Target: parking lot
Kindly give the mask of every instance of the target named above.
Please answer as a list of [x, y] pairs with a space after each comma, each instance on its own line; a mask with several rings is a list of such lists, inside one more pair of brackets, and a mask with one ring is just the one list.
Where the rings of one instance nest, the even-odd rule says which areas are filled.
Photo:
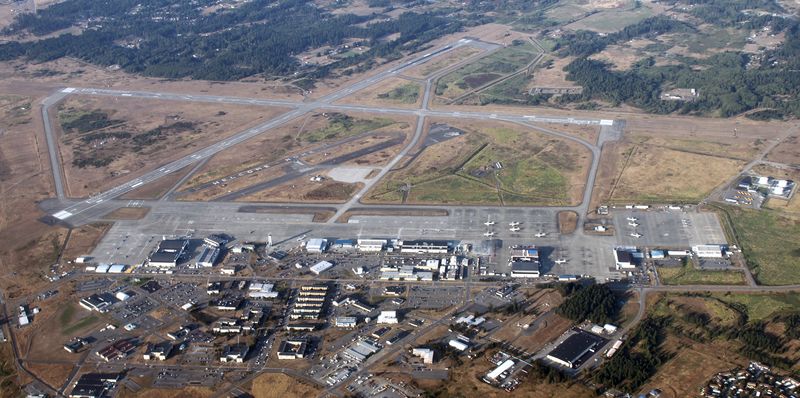
[[[716, 213], [705, 213], [674, 210], [616, 210], [613, 215], [620, 245], [675, 248], [687, 248], [695, 245], [712, 244], [727, 244], [725, 236]], [[642, 235], [638, 238], [629, 235], [635, 232]], [[639, 226], [632, 226], [628, 223], [635, 223]], [[630, 221], [629, 218], [636, 218], [636, 221]]]

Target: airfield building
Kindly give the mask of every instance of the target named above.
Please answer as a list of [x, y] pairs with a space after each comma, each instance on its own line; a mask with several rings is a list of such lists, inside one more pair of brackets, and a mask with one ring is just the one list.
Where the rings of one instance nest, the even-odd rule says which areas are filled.
[[605, 339], [596, 335], [580, 330], [576, 330], [575, 333], [567, 338], [547, 355], [547, 359], [560, 365], [570, 368], [574, 368], [580, 365], [581, 361], [585, 355], [596, 350], [605, 343]]
[[401, 243], [401, 253], [416, 254], [445, 254], [449, 252], [451, 248], [451, 241], [435, 240], [406, 240]]

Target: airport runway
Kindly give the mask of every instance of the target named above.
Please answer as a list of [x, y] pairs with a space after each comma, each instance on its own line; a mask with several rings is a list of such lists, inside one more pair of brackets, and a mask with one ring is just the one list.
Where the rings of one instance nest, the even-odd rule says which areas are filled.
[[[308, 103], [279, 100], [256, 99], [237, 97], [113, 90], [88, 88], [67, 88], [48, 98], [43, 105], [43, 116], [47, 116], [47, 110], [54, 104], [71, 94], [95, 95], [173, 100], [289, 107], [294, 109], [271, 120], [250, 128], [125, 183], [89, 198], [76, 202], [65, 208], [55, 210], [50, 214], [57, 219], [75, 225], [78, 217], [110, 200], [163, 177], [174, 171], [208, 158], [221, 151], [288, 122], [311, 111], [322, 109], [415, 115], [419, 118], [413, 141], [372, 181], [380, 180], [417, 141], [421, 135], [425, 117], [440, 117], [494, 119], [523, 123], [565, 123], [599, 125], [611, 125], [613, 121], [607, 120], [553, 117], [534, 115], [517, 116], [494, 113], [446, 111], [431, 111], [429, 107], [432, 83], [439, 74], [428, 77], [423, 95], [423, 106], [418, 110], [352, 105], [332, 105], [335, 101], [399, 73], [406, 69], [426, 62], [436, 56], [466, 45], [472, 45], [485, 49], [497, 46], [470, 39], [463, 39], [416, 58], [398, 67], [385, 70], [349, 86]], [[45, 130], [58, 199], [65, 199], [57, 142], [51, 127], [47, 122]], [[351, 200], [339, 208], [340, 213], [357, 204], [361, 197], [372, 184], [368, 185]]]

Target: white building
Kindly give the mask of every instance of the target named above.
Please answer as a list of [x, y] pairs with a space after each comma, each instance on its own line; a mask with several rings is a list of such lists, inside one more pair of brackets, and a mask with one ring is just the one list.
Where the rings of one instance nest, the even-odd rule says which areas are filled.
[[250, 284], [248, 294], [249, 297], [258, 299], [277, 298], [279, 294], [278, 292], [273, 290], [274, 285], [269, 283], [255, 282]]
[[320, 261], [320, 262], [311, 267], [310, 266], [310, 271], [317, 275], [318, 275], [334, 266], [333, 265], [333, 264], [327, 261]]
[[448, 343], [449, 346], [454, 348], [458, 350], [459, 351], [464, 351], [468, 348], [467, 344], [459, 340], [455, 339], [451, 339]]
[[538, 261], [512, 261], [511, 264], [511, 277], [518, 278], [537, 278], [540, 276], [539, 263]]
[[196, 267], [200, 268], [203, 267], [207, 268], [212, 267], [216, 261], [220, 251], [218, 247], [211, 247], [205, 246], [200, 254], [197, 259], [196, 263]]
[[700, 258], [723, 258], [723, 250], [722, 246], [718, 245], [698, 245], [692, 247], [692, 251]]
[[306, 251], [310, 253], [320, 253], [324, 252], [327, 248], [327, 239], [310, 239], [306, 244]]
[[509, 359], [500, 364], [500, 365], [490, 372], [486, 376], [489, 380], [494, 381], [503, 373], [512, 368], [515, 364], [513, 360]]
[[335, 320], [335, 326], [337, 327], [348, 328], [352, 328], [356, 326], [357, 322], [357, 321], [356, 317], [347, 317], [341, 316], [343, 317], [337, 317]]
[[423, 361], [424, 364], [432, 364], [434, 360], [434, 351], [430, 349], [426, 348], [412, 348], [412, 355], [420, 357]]
[[387, 241], [382, 239], [358, 239], [357, 242], [358, 250], [362, 252], [379, 252], [383, 250], [387, 243]]
[[381, 311], [381, 312], [377, 319], [377, 323], [380, 324], [397, 324], [398, 322], [396, 311]]

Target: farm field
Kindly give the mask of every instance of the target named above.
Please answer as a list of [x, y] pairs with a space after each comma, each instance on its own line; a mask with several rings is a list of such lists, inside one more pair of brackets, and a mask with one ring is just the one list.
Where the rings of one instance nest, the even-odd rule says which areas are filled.
[[585, 148], [574, 142], [554, 138], [521, 126], [505, 123], [466, 124], [453, 121], [446, 125], [466, 132], [459, 136], [425, 147], [406, 164], [391, 172], [370, 191], [365, 199], [372, 202], [395, 203], [400, 200], [406, 203], [476, 203], [498, 205], [507, 204], [540, 204], [549, 205], [575, 203], [580, 200], [590, 157]]

